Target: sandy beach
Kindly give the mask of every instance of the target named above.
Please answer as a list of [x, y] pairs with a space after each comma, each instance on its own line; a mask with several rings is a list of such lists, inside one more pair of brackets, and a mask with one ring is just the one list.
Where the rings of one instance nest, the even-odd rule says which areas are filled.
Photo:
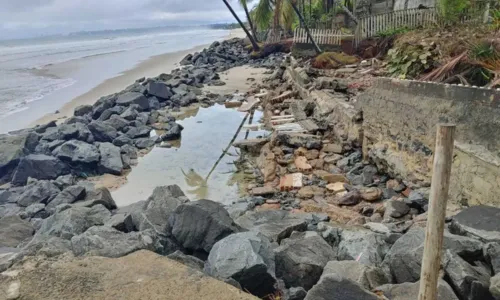
[[[130, 69], [115, 77], [106, 80], [97, 86], [85, 93], [71, 100], [58, 109], [58, 113], [51, 113], [44, 116], [31, 123], [30, 126], [48, 123], [53, 120], [62, 121], [67, 118], [73, 116], [74, 109], [81, 105], [93, 104], [101, 97], [118, 92], [135, 82], [138, 78], [145, 77], [155, 77], [162, 73], [168, 73], [179, 66], [179, 62], [188, 54], [200, 51], [210, 45], [208, 44], [185, 50], [153, 56], [138, 64], [134, 68]], [[45, 71], [48, 74], [60, 77], [63, 77], [70, 69], [75, 67], [80, 62], [77, 60], [65, 63], [47, 67]], [[239, 29], [231, 30], [227, 39], [238, 37], [241, 38], [245, 36], [244, 30]]]

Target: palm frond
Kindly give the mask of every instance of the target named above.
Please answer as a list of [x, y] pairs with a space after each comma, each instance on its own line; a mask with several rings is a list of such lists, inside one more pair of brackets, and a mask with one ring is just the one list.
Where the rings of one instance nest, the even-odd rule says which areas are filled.
[[291, 31], [294, 23], [297, 17], [290, 2], [288, 1], [284, 1], [281, 14], [281, 23], [286, 31]]
[[255, 15], [254, 19], [256, 24], [259, 29], [264, 30], [269, 28], [269, 25], [273, 17], [273, 8], [270, 0], [259, 0], [259, 2], [256, 7], [255, 10]]

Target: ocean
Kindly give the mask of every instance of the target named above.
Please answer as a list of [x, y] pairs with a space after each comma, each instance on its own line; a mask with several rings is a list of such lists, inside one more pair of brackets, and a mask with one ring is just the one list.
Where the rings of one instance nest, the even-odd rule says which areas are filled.
[[23, 128], [44, 115], [53, 112], [66, 103], [92, 89], [107, 79], [117, 76], [153, 56], [183, 50], [210, 43], [228, 36], [229, 30], [216, 30], [200, 27], [189, 27], [187, 28], [158, 28], [92, 32], [85, 32], [68, 35], [19, 40], [0, 41], [0, 133]]

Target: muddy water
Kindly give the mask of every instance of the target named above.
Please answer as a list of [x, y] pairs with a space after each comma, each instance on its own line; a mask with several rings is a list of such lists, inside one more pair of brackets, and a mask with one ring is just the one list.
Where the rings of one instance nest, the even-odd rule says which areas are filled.
[[[239, 112], [235, 109], [228, 109], [221, 105], [215, 105], [208, 108], [199, 108], [191, 110], [178, 119], [178, 123], [184, 126], [181, 140], [173, 144], [173, 148], [166, 148], [156, 147], [146, 155], [140, 158], [138, 163], [127, 176], [127, 183], [112, 193], [118, 206], [124, 206], [138, 201], [147, 199], [156, 186], [177, 184], [191, 200], [202, 199], [210, 199], [227, 205], [239, 196], [238, 180], [239, 176], [234, 173], [236, 169], [232, 162], [237, 159], [235, 148], [231, 147], [228, 151], [229, 155], [225, 155], [214, 169], [214, 165], [230, 142], [246, 114]], [[249, 138], [266, 134], [261, 131], [249, 131]], [[254, 124], [259, 121], [263, 113], [256, 111], [253, 120]], [[245, 139], [246, 129], [242, 129], [235, 140]]]

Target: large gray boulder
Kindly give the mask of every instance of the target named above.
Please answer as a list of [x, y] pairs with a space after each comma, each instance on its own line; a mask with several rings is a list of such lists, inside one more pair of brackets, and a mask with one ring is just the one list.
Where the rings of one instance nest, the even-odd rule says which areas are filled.
[[125, 127], [129, 125], [129, 122], [121, 116], [114, 114], [109, 119], [104, 122], [105, 124], [112, 127], [118, 131], [122, 131]]
[[69, 173], [69, 169], [62, 161], [55, 157], [41, 154], [31, 154], [26, 156], [21, 159], [18, 166], [13, 174], [12, 183], [16, 185], [25, 185], [29, 177], [42, 180], [48, 180], [55, 179], [60, 176]]
[[0, 185], [10, 181], [13, 173], [17, 166], [21, 158], [29, 153], [27, 146], [27, 135], [8, 135], [0, 134]]
[[498, 221], [500, 218], [500, 208], [482, 205], [472, 206], [465, 209], [453, 217], [450, 227], [450, 231], [456, 234], [465, 235], [480, 239], [485, 242], [500, 242], [500, 224]]
[[123, 169], [123, 165], [120, 150], [120, 148], [110, 143], [100, 143], [99, 146], [100, 157], [99, 168], [100, 172], [105, 173], [116, 175], [120, 175]]
[[289, 239], [283, 239], [280, 246], [274, 250], [276, 258], [276, 273], [277, 277], [283, 279], [287, 287], [302, 287], [308, 291], [319, 279], [328, 261], [336, 259], [336, 254], [328, 243], [320, 236], [316, 232], [308, 231], [306, 232], [294, 232]]
[[52, 257], [60, 255], [64, 253], [71, 252], [71, 241], [61, 238], [52, 236], [40, 235], [36, 234], [33, 238], [25, 247], [21, 253], [32, 256], [37, 255], [43, 255], [48, 257]]
[[354, 228], [349, 228], [343, 229], [340, 235], [340, 241], [338, 245], [338, 260], [356, 260], [363, 264], [370, 266], [371, 265], [379, 266], [391, 247], [392, 246], [385, 241], [385, 235], [381, 234], [362, 228], [352, 227]]
[[74, 111], [74, 116], [83, 116], [91, 113], [93, 108], [92, 105], [79, 105], [81, 106], [77, 106]]
[[166, 100], [170, 98], [173, 95], [170, 89], [166, 84], [159, 82], [149, 82], [146, 87], [147, 91], [149, 95], [155, 96], [160, 99]]
[[112, 142], [118, 135], [118, 134], [115, 128], [101, 121], [92, 121], [88, 126], [89, 129], [92, 133], [94, 137], [95, 141], [102, 142]]
[[135, 127], [131, 127], [126, 133], [127, 136], [133, 139], [139, 138], [142, 137], [148, 137], [150, 136], [151, 128], [147, 127], [149, 126], [144, 126]]
[[71, 242], [73, 253], [77, 256], [86, 255], [90, 255], [106, 257], [121, 257], [133, 252], [144, 249], [153, 250], [153, 241], [151, 237], [140, 232], [134, 232], [124, 233], [108, 226], [95, 226], [90, 228], [82, 234], [72, 237]]
[[51, 236], [69, 240], [76, 235], [80, 235], [92, 226], [103, 225], [108, 221], [112, 214], [102, 205], [98, 205], [90, 208], [84, 207], [72, 207], [62, 211], [57, 212], [48, 218], [44, 220], [40, 228], [37, 233], [37, 236]]
[[77, 201], [82, 200], [85, 198], [86, 194], [86, 189], [82, 186], [78, 185], [74, 185], [66, 188], [55, 197], [55, 198], [48, 202], [46, 209], [50, 211], [51, 210], [55, 210], [56, 207], [61, 204], [71, 204]]
[[142, 110], [146, 110], [149, 109], [149, 102], [148, 100], [143, 94], [135, 92], [129, 92], [121, 95], [117, 98], [116, 103], [117, 105], [124, 106], [129, 106], [133, 104], [137, 104]]
[[221, 204], [210, 200], [199, 200], [179, 205], [170, 216], [169, 223], [172, 229], [172, 233], [176, 240], [185, 248], [191, 250], [200, 250], [210, 252], [214, 244], [218, 241], [229, 235], [240, 231], [239, 227], [234, 223], [227, 212]]
[[96, 146], [80, 141], [76, 140], [72, 140], [66, 142], [55, 149], [52, 153], [55, 156], [64, 161], [67, 161], [72, 163], [87, 164], [91, 164], [96, 163], [100, 160], [100, 155], [98, 150]]
[[490, 279], [490, 289], [489, 287], [490, 292], [497, 300], [500, 299], [500, 274], [497, 274]]
[[310, 290], [304, 300], [331, 300], [335, 299], [350, 300], [377, 300], [381, 299], [377, 295], [366, 290], [359, 284], [345, 277], [335, 274], [326, 274], [321, 276], [319, 282]]
[[21, 206], [26, 207], [31, 205], [35, 203], [47, 203], [56, 197], [56, 195], [60, 193], [60, 191], [58, 187], [49, 181], [37, 181], [27, 186], [22, 193], [18, 196], [17, 200], [17, 204]]
[[92, 207], [98, 205], [102, 205], [109, 210], [113, 210], [117, 208], [117, 206], [109, 190], [105, 187], [101, 187], [87, 192], [87, 194], [83, 202], [76, 203], [77, 206], [86, 207]]
[[264, 297], [274, 292], [275, 276], [275, 265], [273, 247], [271, 243], [266, 237], [259, 233], [251, 232], [243, 232], [230, 235], [216, 243], [211, 250], [205, 265], [205, 273], [220, 279], [234, 279], [241, 285], [242, 289], [247, 291], [259, 297]]
[[81, 123], [75, 123], [71, 124], [61, 124], [58, 128], [59, 138], [63, 140], [70, 140], [75, 139], [83, 141], [90, 143], [94, 143], [94, 138], [91, 132], [87, 126]]
[[[420, 286], [420, 282], [415, 283], [388, 284], [387, 284], [374, 288], [375, 292], [376, 291], [382, 292], [384, 296], [391, 300], [417, 300]], [[460, 300], [455, 294], [453, 290], [445, 280], [439, 279], [437, 289], [437, 299], [442, 300]]]
[[364, 288], [364, 289], [371, 290], [381, 285], [386, 284], [390, 281], [389, 280], [383, 270], [377, 267], [367, 266], [356, 261], [331, 261], [326, 264], [323, 271], [323, 274], [336, 274], [356, 282]]
[[0, 219], [0, 247], [16, 247], [22, 242], [32, 237], [34, 233], [34, 229], [32, 225], [28, 222], [23, 220], [18, 216], [9, 216]]
[[500, 243], [492, 242], [494, 243], [489, 243], [484, 246], [483, 251], [483, 255], [487, 261], [491, 266], [493, 271], [493, 274], [497, 274], [500, 273]]
[[132, 213], [134, 221], [138, 230], [144, 230], [152, 228], [156, 231], [166, 235], [170, 235], [172, 230], [169, 222], [169, 218], [176, 209], [179, 206], [189, 201], [178, 185], [171, 185], [169, 186], [160, 186], [155, 188], [151, 196], [147, 200], [138, 214], [139, 209], [133, 212]]
[[444, 253], [443, 262], [443, 268], [448, 281], [457, 294], [461, 299], [474, 300], [494, 300], [489, 290], [490, 280], [490, 275], [480, 271], [479, 269], [475, 268], [456, 254], [452, 253], [449, 249]]
[[287, 211], [279, 210], [269, 210], [265, 211], [248, 211], [242, 216], [236, 219], [235, 223], [247, 230], [259, 232], [268, 237], [271, 241], [275, 241], [279, 243], [282, 239], [289, 237], [293, 231], [305, 231], [307, 228], [307, 223], [303, 217], [298, 214], [293, 214]]
[[[396, 241], [385, 257], [382, 267], [387, 268], [387, 272], [391, 274], [395, 283], [411, 282], [415, 282], [420, 279], [421, 263], [423, 254], [425, 235], [425, 229], [420, 227], [414, 227]], [[454, 235], [445, 230], [443, 242], [443, 249], [448, 249], [457, 254], [463, 257], [475, 257], [482, 252], [483, 244], [477, 240], [462, 236]]]
[[0, 218], [6, 217], [8, 216], [17, 215], [23, 211], [23, 207], [21, 207], [14, 203], [5, 203], [7, 204], [0, 205]]

